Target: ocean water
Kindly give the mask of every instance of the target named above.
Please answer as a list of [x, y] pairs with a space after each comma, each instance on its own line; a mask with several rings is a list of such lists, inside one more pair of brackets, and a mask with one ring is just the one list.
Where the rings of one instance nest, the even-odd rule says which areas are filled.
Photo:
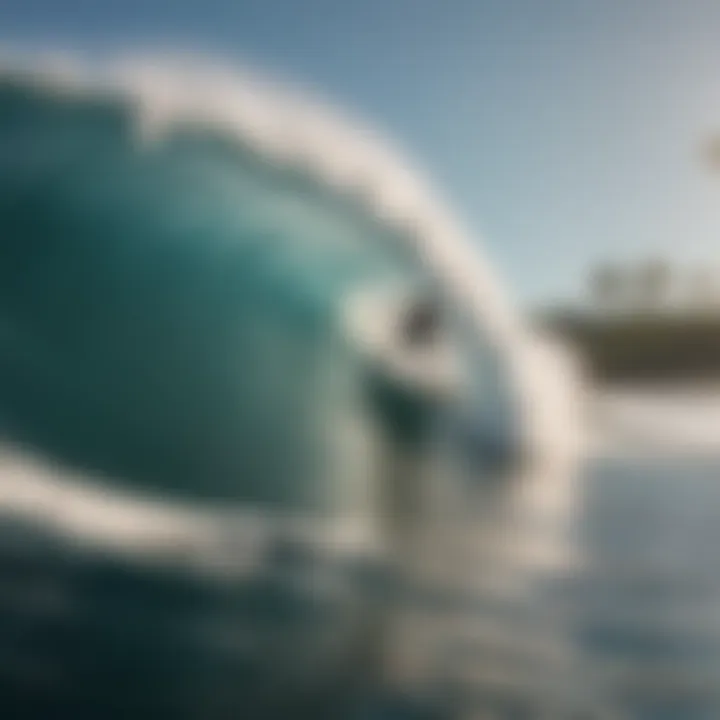
[[571, 541], [583, 549], [583, 570], [565, 588], [574, 635], [596, 676], [600, 680], [610, 705], [623, 709], [627, 717], [643, 719], [713, 718], [720, 714], [720, 627], [720, 568], [717, 551], [720, 538], [718, 478], [720, 459], [710, 456], [667, 458], [658, 453], [654, 456], [597, 461], [585, 475]]
[[307, 105], [267, 105], [257, 87], [183, 69], [179, 90], [151, 64], [102, 79], [57, 63], [39, 73], [10, 71], [0, 76], [0, 712], [3, 717], [172, 718], [501, 718], [702, 720], [719, 716], [715, 626], [718, 618], [716, 463], [710, 456], [598, 455], [579, 470], [563, 463], [519, 462], [524, 413], [535, 409], [514, 375], [518, 328], [498, 297], [484, 264], [465, 253], [445, 215], [432, 212], [411, 171], [387, 170], [374, 143], [358, 146], [323, 117], [307, 123]]
[[[718, 559], [718, 461], [684, 459], [675, 463], [633, 459], [598, 461], [579, 479], [574, 508], [556, 542], [572, 551], [574, 562], [551, 562], [532, 553], [557, 527], [547, 528], [515, 498], [488, 489], [473, 551], [463, 568], [464, 583], [408, 580], [395, 603], [390, 626], [367, 612], [368, 597], [387, 609], [387, 581], [370, 562], [340, 556], [277, 534], [265, 553], [262, 573], [239, 575], [228, 571], [248, 546], [207, 545], [202, 556], [186, 554], [180, 562], [154, 564], [82, 544], [6, 512], [0, 527], [0, 694], [5, 708], [22, 708], [24, 717], [46, 717], [60, 706], [85, 717], [156, 713], [169, 717], [231, 717], [241, 709], [265, 718], [303, 711], [303, 717], [447, 717], [692, 719], [716, 718], [720, 704], [720, 589]], [[371, 683], [380, 660], [371, 640], [379, 633], [393, 641], [388, 653], [414, 692], [389, 698]], [[309, 688], [343, 696], [346, 702], [315, 707]], [[346, 652], [327, 654], [319, 649], [341, 642]]]

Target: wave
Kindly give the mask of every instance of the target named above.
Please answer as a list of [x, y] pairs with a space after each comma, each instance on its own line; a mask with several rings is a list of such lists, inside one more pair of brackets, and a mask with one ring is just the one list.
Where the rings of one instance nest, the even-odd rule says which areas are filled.
[[[16, 529], [41, 547], [46, 531], [61, 549], [60, 589], [69, 588], [80, 608], [68, 627], [83, 629], [85, 607], [95, 614], [92, 663], [86, 671], [84, 643], [50, 641], [48, 658], [75, 672], [74, 646], [81, 656], [71, 690], [95, 689], [95, 676], [107, 681], [106, 698], [123, 703], [114, 680], [124, 670], [143, 688], [136, 706], [149, 707], [156, 691], [176, 703], [181, 688], [191, 695], [180, 716], [214, 716], [251, 707], [257, 688], [272, 688], [259, 707], [281, 698], [302, 715], [294, 698], [325, 691], [340, 676], [366, 680], [365, 656], [387, 609], [367, 586], [331, 568], [326, 587], [316, 555], [363, 562], [396, 540], [405, 575], [434, 595], [460, 595], [470, 610], [488, 594], [532, 616], [530, 585], [572, 562], [562, 536], [573, 493], [563, 462], [508, 490], [480, 482], [468, 503], [466, 469], [476, 481], [483, 471], [465, 456], [467, 437], [488, 455], [488, 437], [537, 432], [556, 461], [565, 453], [574, 419], [564, 413], [571, 367], [564, 352], [541, 341], [524, 326], [480, 252], [423, 178], [373, 131], [304, 93], [254, 73], [232, 70], [192, 57], [42, 58], [20, 53], [0, 62], [0, 323], [0, 534], [10, 539]], [[166, 608], [183, 594], [160, 583], [179, 563], [181, 579], [198, 590], [196, 570], [229, 582], [165, 627]], [[436, 637], [391, 641], [419, 669], [468, 644], [443, 630]], [[526, 686], [524, 673], [512, 689], [483, 661], [471, 667], [461, 658], [448, 674], [514, 697]], [[434, 455], [436, 438], [424, 436], [427, 405], [448, 418], [450, 460]], [[207, 647], [178, 651], [178, 640], [204, 622], [214, 631]], [[262, 672], [256, 676], [242, 650], [259, 626], [269, 636], [257, 642]], [[473, 654], [497, 645], [469, 615], [458, 630], [475, 627]], [[387, 518], [392, 500], [417, 511], [417, 498], [427, 503], [415, 517]], [[178, 671], [166, 685], [151, 678], [190, 657], [191, 675]], [[7, 567], [29, 562], [24, 548], [3, 544]], [[290, 655], [276, 643], [277, 612], [288, 623]], [[281, 573], [273, 566], [278, 539], [292, 550]], [[24, 606], [0, 615], [0, 626], [26, 617]], [[434, 299], [451, 325], [437, 332]], [[120, 618], [140, 631], [125, 645]], [[305, 543], [313, 557], [301, 567], [293, 559]], [[18, 642], [21, 657], [39, 652], [32, 640]], [[111, 665], [116, 641], [125, 651], [125, 665]], [[314, 625], [303, 613], [325, 607]], [[199, 683], [192, 662], [206, 661]], [[414, 609], [403, 608], [413, 635]], [[215, 714], [210, 698], [229, 703]], [[511, 655], [523, 652], [512, 632]], [[152, 560], [152, 582], [140, 571]]]
[[[497, 426], [509, 421], [525, 443], [557, 457], [567, 455], [575, 426], [572, 405], [574, 372], [561, 351], [547, 345], [525, 327], [481, 253], [420, 173], [374, 131], [309, 94], [262, 75], [185, 54], [84, 58], [80, 55], [13, 52], [0, 54], [0, 217], [4, 260], [0, 272], [0, 387], [5, 435], [115, 476], [138, 475], [142, 483], [165, 474], [164, 486], [233, 494], [237, 476], [288, 476], [290, 469], [316, 471], [317, 446], [305, 458], [310, 438], [341, 426], [346, 437], [324, 462], [344, 471], [374, 443], [368, 419], [344, 420], [358, 404], [353, 387], [353, 360], [330, 328], [339, 307], [358, 294], [376, 296], [381, 286], [428, 286], [468, 318], [475, 347], [467, 360], [481, 388], [467, 394], [481, 409], [469, 409], [473, 421]], [[381, 293], [364, 327], [381, 326], [405, 311]], [[239, 458], [238, 436], [273, 460], [254, 468]], [[298, 427], [306, 402], [314, 402], [316, 427]], [[288, 450], [285, 461], [267, 447], [269, 437]], [[358, 342], [370, 345], [371, 339], [363, 329]], [[287, 494], [285, 485], [267, 493]]]

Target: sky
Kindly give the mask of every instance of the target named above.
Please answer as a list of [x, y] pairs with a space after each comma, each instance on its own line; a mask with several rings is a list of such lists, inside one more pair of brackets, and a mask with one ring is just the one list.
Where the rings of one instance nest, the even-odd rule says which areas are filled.
[[720, 2], [714, 0], [65, 0], [0, 0], [0, 40], [58, 47], [186, 47], [247, 62], [308, 85], [382, 129], [433, 178], [442, 195], [487, 254], [515, 295], [528, 304], [552, 302], [581, 295], [589, 268], [598, 261], [637, 262], [657, 255], [685, 267], [720, 265], [720, 179], [703, 160], [702, 146], [720, 127]]

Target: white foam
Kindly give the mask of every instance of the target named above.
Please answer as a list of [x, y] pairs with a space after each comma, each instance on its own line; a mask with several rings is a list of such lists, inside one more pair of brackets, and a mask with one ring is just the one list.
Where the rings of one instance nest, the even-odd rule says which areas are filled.
[[70, 470], [10, 443], [2, 442], [0, 446], [0, 512], [4, 517], [26, 522], [93, 550], [103, 550], [150, 562], [179, 565], [198, 572], [221, 571], [232, 577], [262, 569], [270, 543], [279, 536], [306, 543], [316, 552], [342, 555], [371, 554], [378, 550], [376, 534], [362, 519], [345, 516], [329, 519], [307, 513], [302, 515], [269, 511], [231, 503], [186, 501], [125, 489], [112, 479]]
[[682, 457], [689, 456], [720, 457], [720, 394], [715, 387], [693, 387], [682, 389], [609, 390], [598, 392], [592, 403], [592, 448], [595, 455], [608, 457], [621, 456]]

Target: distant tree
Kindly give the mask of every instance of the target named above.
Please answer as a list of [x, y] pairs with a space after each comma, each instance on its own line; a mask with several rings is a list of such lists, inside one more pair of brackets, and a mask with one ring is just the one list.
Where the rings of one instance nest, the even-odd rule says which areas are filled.
[[663, 307], [668, 301], [672, 285], [672, 271], [670, 265], [663, 259], [652, 259], [641, 265], [637, 273], [636, 296], [642, 308], [654, 310]]
[[697, 309], [706, 310], [716, 307], [718, 302], [718, 289], [717, 278], [713, 268], [698, 268], [691, 276], [687, 294], [691, 306]]
[[702, 150], [703, 158], [711, 171], [716, 173], [720, 168], [720, 135], [714, 135], [703, 143]]
[[605, 263], [592, 268], [590, 278], [590, 292], [593, 305], [598, 309], [605, 310], [616, 308], [621, 305], [626, 291], [626, 284], [624, 274], [618, 266]]

